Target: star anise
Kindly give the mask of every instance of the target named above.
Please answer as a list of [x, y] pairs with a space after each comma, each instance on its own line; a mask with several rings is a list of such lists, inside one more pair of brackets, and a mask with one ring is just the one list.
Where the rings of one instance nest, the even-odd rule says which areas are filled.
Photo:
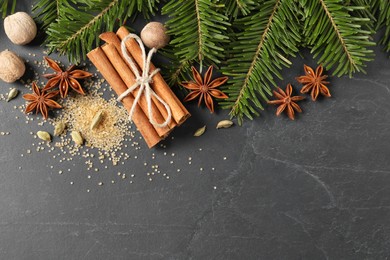
[[313, 101], [316, 101], [317, 97], [318, 97], [319, 93], [327, 97], [331, 96], [329, 89], [324, 85], [330, 83], [324, 80], [329, 76], [325, 75], [322, 75], [323, 71], [323, 68], [321, 64], [317, 67], [315, 73], [312, 68], [306, 65], [304, 65], [305, 75], [296, 78], [299, 83], [305, 84], [301, 90], [301, 93], [307, 93], [311, 90], [311, 96]]
[[62, 98], [65, 98], [67, 95], [70, 87], [77, 92], [83, 95], [85, 94], [80, 84], [76, 79], [82, 79], [87, 78], [92, 76], [92, 74], [83, 70], [75, 69], [77, 67], [74, 65], [70, 66], [66, 71], [63, 71], [58, 64], [53, 60], [47, 57], [44, 57], [48, 64], [55, 72], [50, 74], [45, 74], [42, 76], [49, 79], [43, 90], [47, 91], [48, 90], [53, 88], [57, 86], [59, 87], [60, 94]]
[[59, 94], [59, 91], [55, 91], [47, 92], [43, 90], [39, 89], [35, 82], [33, 82], [32, 87], [33, 93], [31, 93], [23, 95], [24, 99], [29, 102], [27, 106], [26, 107], [25, 113], [29, 113], [34, 110], [36, 110], [36, 113], [41, 113], [46, 120], [48, 117], [48, 109], [51, 108], [61, 108], [63, 107], [53, 100], [53, 98]]
[[189, 101], [193, 100], [198, 97], [199, 97], [198, 105], [199, 107], [203, 99], [207, 107], [212, 114], [214, 111], [214, 105], [213, 98], [224, 99], [229, 97], [221, 91], [217, 89], [217, 88], [225, 83], [228, 79], [228, 77], [221, 77], [217, 78], [212, 81], [211, 80], [213, 70], [213, 66], [210, 66], [205, 74], [204, 78], [203, 80], [200, 74], [195, 67], [191, 67], [192, 71], [193, 77], [195, 81], [179, 83], [184, 87], [192, 91], [185, 97], [184, 101]]
[[277, 109], [276, 114], [278, 116], [287, 108], [286, 112], [287, 112], [288, 117], [292, 120], [294, 120], [294, 114], [295, 114], [294, 110], [298, 112], [302, 112], [301, 108], [299, 106], [296, 102], [305, 99], [305, 97], [303, 96], [291, 96], [292, 94], [292, 88], [291, 84], [287, 84], [286, 91], [284, 91], [280, 88], [276, 89], [279, 91], [273, 91], [274, 95], [277, 99], [276, 100], [268, 101], [269, 104], [280, 105]]

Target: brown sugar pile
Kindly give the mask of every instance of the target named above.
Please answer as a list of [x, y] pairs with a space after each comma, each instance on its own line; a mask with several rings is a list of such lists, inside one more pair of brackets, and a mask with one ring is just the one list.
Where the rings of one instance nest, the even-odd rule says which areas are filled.
[[[72, 160], [72, 156], [79, 155], [87, 159], [94, 157], [94, 153], [89, 152], [89, 148], [93, 149], [97, 149], [99, 158], [102, 164], [104, 159], [111, 161], [113, 165], [117, 165], [119, 161], [129, 158], [129, 155], [121, 151], [123, 147], [127, 147], [124, 142], [131, 142], [136, 131], [132, 131], [127, 111], [122, 107], [117, 105], [117, 101], [113, 98], [109, 100], [104, 99], [95, 91], [92, 92], [85, 96], [78, 95], [74, 97], [68, 97], [64, 102], [62, 111], [56, 118], [51, 120], [53, 127], [60, 122], [65, 123], [66, 129], [57, 140], [55, 140], [54, 146], [60, 149], [62, 153], [70, 155], [67, 161]], [[83, 146], [75, 145], [69, 132], [78, 131], [84, 140], [84, 145], [86, 148], [80, 155], [80, 150]], [[92, 130], [91, 125], [94, 117], [98, 112], [102, 112], [102, 119], [98, 126]], [[94, 167], [91, 161], [86, 161], [89, 170]]]
[[[127, 112], [124, 108], [117, 106], [115, 98], [108, 101], [96, 94], [90, 94], [92, 95], [82, 96], [78, 95], [67, 99], [64, 104], [64, 108], [61, 112], [60, 116], [56, 118], [54, 123], [61, 121], [65, 123], [69, 131], [78, 131], [86, 141], [85, 145], [90, 147], [97, 148], [106, 152], [112, 152], [119, 148], [124, 140], [125, 136], [134, 136], [130, 131], [130, 126]], [[95, 129], [91, 130], [91, 124], [94, 117], [98, 112], [102, 112], [102, 119], [99, 125]]]

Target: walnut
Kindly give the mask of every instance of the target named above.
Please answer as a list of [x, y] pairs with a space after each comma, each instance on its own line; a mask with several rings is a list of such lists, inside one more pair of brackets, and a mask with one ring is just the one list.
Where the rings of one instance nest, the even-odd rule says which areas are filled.
[[0, 79], [6, 82], [10, 83], [14, 82], [23, 76], [25, 72], [25, 66], [24, 61], [13, 52], [9, 51], [5, 50], [7, 51], [2, 51], [0, 54]]
[[5, 32], [8, 38], [15, 44], [20, 45], [24, 45], [30, 43], [35, 37], [37, 33], [37, 27], [34, 21], [28, 13], [22, 12], [18, 12], [14, 14], [9, 16], [4, 19], [4, 26]]
[[162, 24], [158, 22], [150, 22], [142, 29], [141, 34], [141, 38], [143, 42], [147, 47], [159, 49], [165, 47], [169, 42], [170, 38], [168, 34], [166, 33], [166, 29], [163, 24]]

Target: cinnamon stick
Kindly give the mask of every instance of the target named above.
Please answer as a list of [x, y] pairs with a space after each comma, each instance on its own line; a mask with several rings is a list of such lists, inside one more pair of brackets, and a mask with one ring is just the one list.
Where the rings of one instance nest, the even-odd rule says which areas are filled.
[[[106, 56], [102, 49], [99, 47], [87, 53], [87, 56], [107, 81], [115, 92], [119, 95], [126, 91], [127, 87], [109, 60]], [[134, 111], [133, 120], [148, 146], [150, 148], [154, 146], [162, 140], [162, 139], [150, 123], [149, 120], [142, 110], [137, 104]], [[134, 101], [134, 97], [127, 95], [122, 101], [125, 108], [130, 111]]]
[[[101, 47], [104, 52], [114, 68], [122, 79], [125, 84], [128, 88], [132, 86], [135, 82], [136, 84], [135, 76], [122, 58], [113, 44], [106, 44]], [[165, 121], [164, 117], [163, 117], [154, 103], [152, 101], [152, 108], [154, 119], [157, 123], [161, 123]], [[164, 138], [168, 135], [171, 130], [169, 127], [161, 127], [153, 126], [160, 137]], [[148, 107], [146, 99], [144, 95], [142, 95], [139, 100], [139, 106], [143, 111], [145, 115], [148, 115]], [[137, 88], [132, 95], [134, 97], [139, 93]]]
[[[127, 63], [122, 58], [121, 44], [120, 40], [116, 34], [112, 32], [105, 32], [98, 37], [107, 43], [114, 45], [117, 50], [117, 55], [115, 55], [115, 61], [123, 60], [123, 63], [127, 66], [127, 70], [123, 65], [119, 71], [116, 67], [118, 72], [127, 86], [129, 87], [133, 85], [135, 81], [135, 77], [131, 69]], [[168, 112], [166, 110], [165, 106], [160, 102], [152, 95], [152, 99], [154, 106], [152, 111], [156, 111], [156, 106], [159, 113], [156, 113], [155, 118], [158, 123], [160, 123], [166, 120], [168, 116]], [[148, 115], [147, 108], [146, 100], [143, 95], [140, 101], [144, 100], [145, 102], [139, 104], [147, 116]], [[176, 122], [172, 119], [168, 125], [169, 129], [173, 129], [176, 125]], [[165, 136], [169, 131], [164, 133], [164, 131], [160, 131], [155, 127], [160, 136]], [[138, 90], [137, 88], [134, 92], [134, 96], [138, 95], [137, 94]], [[112, 59], [107, 55], [113, 65], [114, 63]], [[142, 74], [142, 72], [139, 68], [139, 74]], [[104, 52], [107, 47], [103, 47]], [[129, 79], [133, 77], [134, 81]], [[163, 118], [158, 117], [161, 115]]]
[[[173, 118], [179, 126], [181, 124], [191, 115], [184, 106], [172, 91], [163, 78], [161, 73], [157, 73], [153, 78], [153, 89], [156, 93], [158, 95], [164, 99], [166, 103], [170, 106], [172, 113]], [[141, 49], [137, 42], [133, 39], [129, 39], [126, 43], [127, 50], [132, 56], [138, 65], [142, 68], [143, 66], [143, 62]], [[117, 32], [118, 37], [122, 40], [130, 33], [126, 28], [122, 26]], [[150, 72], [154, 71], [156, 68], [151, 62], [150, 67]]]

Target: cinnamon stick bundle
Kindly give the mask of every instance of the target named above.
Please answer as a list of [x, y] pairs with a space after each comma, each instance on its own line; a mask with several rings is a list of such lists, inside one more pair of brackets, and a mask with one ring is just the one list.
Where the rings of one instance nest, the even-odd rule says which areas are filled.
[[[100, 72], [110, 85], [115, 92], [119, 95], [126, 91], [127, 87], [107, 57], [102, 49], [98, 47], [87, 54], [87, 56]], [[133, 116], [133, 120], [148, 146], [150, 148], [154, 146], [162, 140], [154, 128], [150, 123], [148, 118], [139, 106], [138, 103], [135, 108], [135, 111]], [[129, 95], [122, 99], [122, 102], [125, 108], [129, 111], [133, 105], [134, 99], [133, 95]]]
[[[111, 63], [127, 87], [129, 88], [136, 82], [134, 74], [132, 73], [130, 69], [117, 51], [114, 45], [110, 44], [106, 44], [101, 47], [104, 52]], [[164, 117], [162, 116], [154, 102], [152, 102], [153, 115], [156, 122], [161, 123], [165, 121]], [[168, 135], [171, 130], [171, 128], [167, 126], [165, 127], [158, 127], [152, 125], [160, 137], [164, 138]], [[138, 103], [140, 107], [143, 111], [145, 115], [148, 115], [148, 108], [146, 99], [143, 94]], [[139, 93], [137, 88], [132, 95], [134, 97]]]
[[[136, 77], [130, 66], [124, 58], [121, 49], [121, 42], [129, 33], [126, 28], [121, 27], [117, 33], [109, 32], [101, 34], [100, 38], [106, 42], [102, 47], [98, 47], [87, 54], [87, 56], [111, 86], [118, 96], [122, 94], [136, 83]], [[158, 127], [150, 123], [149, 112], [146, 97], [142, 94], [136, 105], [132, 119], [145, 140], [149, 148], [153, 147], [160, 141], [166, 137], [174, 127], [183, 123], [190, 115], [187, 110], [168, 86], [160, 73], [156, 73], [153, 77], [151, 87], [156, 94], [167, 103], [170, 108], [172, 116], [171, 120], [166, 127]], [[126, 42], [126, 46], [128, 53], [136, 63], [139, 75], [142, 75], [143, 61], [141, 48], [132, 37]], [[152, 115], [154, 120], [158, 123], [162, 123], [168, 119], [168, 112], [163, 104], [158, 101], [156, 97], [152, 96], [151, 101]], [[124, 106], [129, 112], [139, 91], [137, 87], [134, 91], [121, 100]], [[155, 67], [151, 62], [149, 74], [155, 70]]]

